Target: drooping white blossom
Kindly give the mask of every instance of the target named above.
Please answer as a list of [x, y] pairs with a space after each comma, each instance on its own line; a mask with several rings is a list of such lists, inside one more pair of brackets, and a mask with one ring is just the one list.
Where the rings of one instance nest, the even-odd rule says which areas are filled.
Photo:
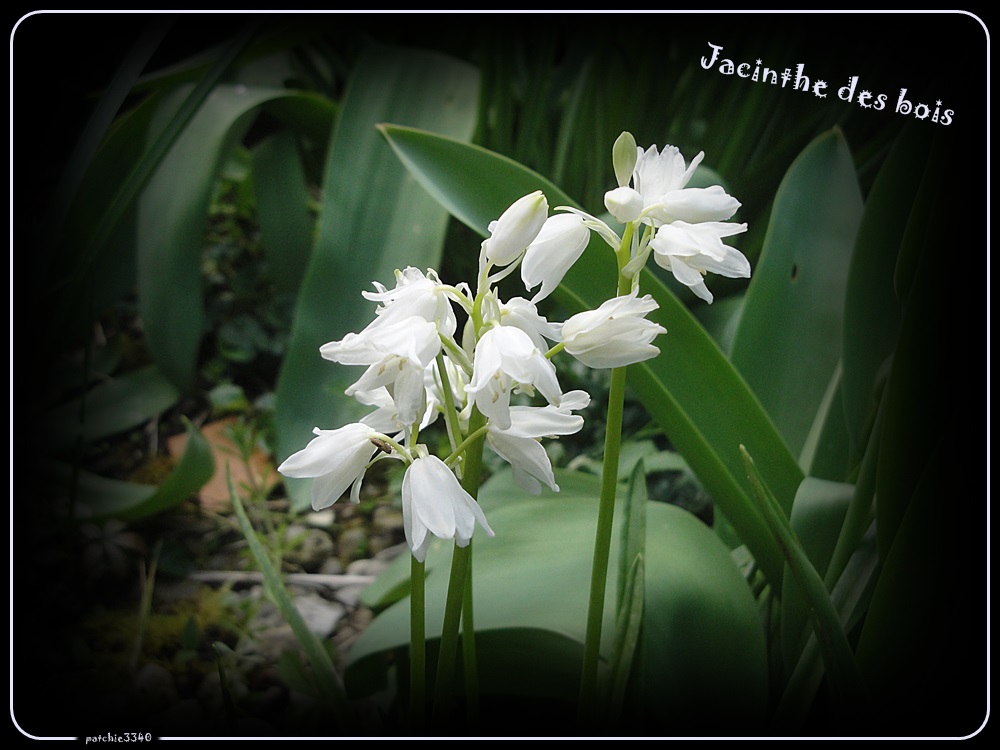
[[684, 159], [677, 147], [667, 145], [660, 153], [655, 145], [646, 150], [638, 146], [636, 164], [633, 171], [633, 186], [642, 196], [644, 205], [642, 213], [643, 221], [655, 225], [677, 221], [686, 221], [690, 223], [705, 221], [722, 221], [731, 217], [741, 204], [718, 186], [707, 188], [692, 188], [686, 187], [695, 170], [704, 157], [704, 152], [699, 152], [686, 167]]
[[536, 237], [528, 247], [521, 265], [521, 277], [526, 288], [530, 291], [541, 283], [541, 288], [534, 296], [531, 301], [536, 303], [549, 296], [559, 284], [571, 266], [580, 258], [590, 239], [590, 232], [580, 216], [572, 213], [555, 214], [546, 219]]
[[283, 475], [294, 478], [313, 478], [311, 493], [313, 510], [320, 510], [333, 504], [351, 487], [351, 502], [359, 502], [360, 485], [366, 470], [378, 447], [371, 439], [384, 437], [365, 423], [353, 423], [334, 430], [313, 429], [315, 436], [304, 449], [289, 456], [277, 469]]
[[414, 557], [420, 562], [424, 561], [433, 536], [447, 540], [454, 540], [459, 547], [467, 547], [472, 537], [477, 522], [489, 536], [495, 536], [480, 506], [462, 487], [452, 470], [439, 458], [421, 450], [421, 454], [409, 465], [404, 474], [402, 484], [402, 504], [405, 538]]
[[559, 324], [550, 322], [539, 313], [535, 303], [520, 297], [514, 297], [505, 302], [499, 302], [496, 319], [502, 326], [512, 326], [518, 328], [528, 334], [535, 346], [540, 350], [547, 350], [549, 346], [546, 341], [558, 341], [560, 328]]
[[549, 404], [541, 407], [529, 406], [512, 406], [510, 410], [511, 426], [505, 430], [499, 429], [494, 423], [490, 423], [487, 432], [487, 442], [492, 450], [511, 465], [513, 478], [520, 487], [531, 494], [540, 494], [542, 482], [556, 492], [560, 490], [555, 481], [550, 459], [539, 439], [572, 434], [582, 429], [584, 421], [581, 416], [572, 414], [572, 410], [584, 409], [591, 399], [585, 391], [572, 391], [564, 395], [559, 405]]
[[454, 334], [457, 326], [456, 317], [446, 288], [442, 283], [433, 269], [428, 269], [427, 275], [413, 267], [408, 267], [401, 271], [395, 272], [397, 282], [395, 288], [389, 289], [378, 282], [373, 282], [377, 292], [362, 292], [362, 296], [369, 300], [379, 302], [375, 318], [366, 330], [380, 328], [406, 318], [417, 317], [436, 324], [443, 335], [450, 336]]
[[442, 344], [436, 324], [414, 315], [376, 328], [367, 328], [360, 334], [349, 334], [341, 340], [323, 345], [320, 350], [322, 357], [343, 364], [368, 366], [364, 374], [345, 391], [350, 396], [384, 387], [389, 388], [401, 419], [410, 425], [422, 414], [425, 406], [424, 384], [425, 372], [441, 349]]
[[659, 354], [659, 349], [651, 343], [656, 336], [667, 331], [662, 326], [645, 318], [646, 314], [658, 308], [657, 304], [649, 294], [639, 298], [635, 292], [608, 300], [596, 309], [582, 312], [571, 317], [562, 325], [562, 342], [566, 351], [587, 366], [598, 369], [621, 367], [651, 358]]
[[748, 277], [752, 274], [749, 262], [740, 251], [724, 244], [722, 238], [745, 232], [748, 225], [728, 222], [704, 222], [696, 224], [676, 222], [660, 227], [650, 242], [655, 262], [672, 273], [679, 282], [687, 286], [699, 297], [710, 303], [714, 299], [704, 282], [705, 273], [711, 272], [731, 278]]
[[562, 394], [554, 366], [535, 345], [527, 333], [513, 326], [496, 326], [486, 331], [477, 343], [474, 358], [472, 377], [465, 389], [483, 415], [495, 422], [500, 429], [510, 428], [510, 399], [512, 391], [531, 394], [536, 388], [551, 403], [559, 403]]

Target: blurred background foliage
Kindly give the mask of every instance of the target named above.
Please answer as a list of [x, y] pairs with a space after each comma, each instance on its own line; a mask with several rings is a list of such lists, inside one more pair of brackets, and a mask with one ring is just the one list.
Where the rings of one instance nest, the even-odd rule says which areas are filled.
[[[572, 202], [597, 213], [614, 178], [609, 147], [627, 129], [640, 145], [677, 145], [687, 159], [704, 150], [706, 169], [743, 203], [737, 218], [750, 226], [737, 243], [763, 281], [748, 293], [746, 280], [713, 279], [714, 306], [703, 306], [656, 269], [655, 282], [690, 311], [756, 395], [807, 478], [854, 485], [873, 425], [866, 404], [854, 403], [847, 439], [816, 434], [816, 407], [830, 411], [830, 391], [813, 389], [808, 409], [791, 407], [778, 372], [825, 385], [839, 365], [804, 352], [792, 325], [828, 302], [855, 337], [876, 342], [856, 356], [892, 352], [901, 323], [898, 305], [863, 304], [887, 291], [848, 280], [848, 259], [795, 245], [795, 238], [843, 233], [841, 248], [887, 224], [861, 216], [890, 154], [909, 124], [936, 138], [940, 181], [920, 194], [923, 165], [895, 164], [882, 193], [900, 197], [898, 227], [915, 217], [947, 222], [920, 232], [947, 238], [935, 248], [945, 269], [960, 255], [962, 284], [982, 283], [977, 262], [981, 248], [985, 70], [977, 21], [961, 14], [727, 14], [686, 14], [75, 14], [43, 13], [23, 18], [12, 39], [12, 355], [12, 463], [30, 498], [12, 497], [12, 520], [21, 530], [18, 572], [30, 581], [36, 564], [51, 570], [53, 541], [74, 543], [77, 519], [147, 519], [185, 500], [212, 476], [212, 460], [197, 427], [220, 416], [237, 415], [277, 461], [305, 445], [312, 427], [347, 422], [354, 407], [339, 395], [350, 377], [317, 357], [318, 345], [361, 327], [371, 311], [359, 293], [403, 265], [432, 266], [450, 283], [473, 277], [483, 228], [451, 217], [398, 160], [377, 123], [414, 127], [495, 152], [547, 180]], [[626, 462], [647, 461], [651, 499], [668, 499], [713, 523], [712, 495], [663, 433], [664, 409], [642, 395], [663, 392], [662, 374], [639, 375], [626, 415]], [[600, 459], [602, 375], [570, 369], [562, 385], [588, 389], [596, 404], [585, 432], [552, 448], [557, 465], [594, 472]], [[706, 70], [699, 64], [715, 44], [735, 63], [796, 69], [828, 84], [825, 97]], [[966, 310], [971, 292], [952, 305], [953, 281], [924, 321], [933, 337], [977, 336], [982, 319]], [[874, 237], [872, 244], [894, 242], [889, 265], [873, 268], [873, 279], [895, 275], [894, 295], [907, 298], [905, 237]], [[893, 110], [902, 86], [908, 99], [954, 110], [952, 125], [918, 122]], [[825, 271], [796, 297], [783, 297], [799, 257], [819, 258]], [[860, 90], [886, 95], [886, 110], [867, 109], [835, 95], [854, 75]], [[549, 300], [545, 311], [556, 320], [584, 295], [585, 283], [570, 278], [569, 293]], [[906, 458], [886, 448], [882, 483], [914, 473]], [[168, 436], [188, 434], [184, 456], [163, 459]], [[886, 527], [898, 528], [913, 487], [905, 487]], [[846, 399], [868, 397], [866, 381], [835, 391]], [[796, 632], [786, 637], [789, 665], [803, 653]], [[793, 491], [778, 493], [788, 512], [801, 474], [790, 472]], [[928, 154], [930, 138], [919, 138], [903, 154]], [[287, 484], [294, 509], [303, 510], [303, 488]], [[761, 253], [768, 241], [789, 251], [773, 250], [769, 273]], [[843, 373], [871, 375], [882, 359]], [[927, 420], [934, 435], [953, 412]], [[962, 494], [968, 475], [947, 473]], [[804, 621], [800, 611], [783, 625], [791, 632]], [[904, 408], [895, 429], [909, 425]]]

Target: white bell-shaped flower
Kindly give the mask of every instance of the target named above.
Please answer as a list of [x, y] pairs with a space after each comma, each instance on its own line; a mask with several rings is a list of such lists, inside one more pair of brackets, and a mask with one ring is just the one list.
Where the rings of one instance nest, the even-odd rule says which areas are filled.
[[580, 257], [588, 245], [590, 233], [581, 216], [571, 213], [553, 215], [546, 220], [535, 238], [527, 248], [520, 270], [524, 286], [530, 291], [541, 283], [541, 288], [530, 301], [536, 302], [547, 297], [559, 284], [569, 269]]
[[353, 423], [334, 430], [314, 429], [315, 438], [303, 449], [289, 456], [278, 468], [279, 473], [292, 478], [313, 478], [311, 493], [313, 510], [320, 510], [333, 504], [351, 487], [351, 502], [358, 503], [360, 487], [364, 474], [378, 447], [372, 440], [383, 436], [366, 424]]
[[497, 326], [486, 331], [477, 343], [474, 357], [472, 378], [465, 389], [481, 412], [501, 429], [508, 429], [510, 425], [510, 399], [512, 390], [521, 393], [533, 393], [536, 388], [551, 403], [559, 403], [562, 395], [554, 366], [535, 345], [527, 333], [514, 326]]
[[453, 539], [459, 547], [467, 547], [472, 537], [477, 522], [490, 537], [495, 536], [480, 506], [462, 487], [454, 473], [440, 458], [427, 454], [423, 446], [418, 446], [419, 455], [405, 471], [402, 483], [402, 506], [405, 538], [414, 557], [420, 562], [424, 561], [433, 535], [444, 540]]
[[741, 204], [720, 186], [705, 188], [688, 188], [687, 185], [697, 167], [704, 158], [704, 152], [699, 152], [686, 167], [684, 159], [677, 147], [667, 145], [660, 153], [654, 144], [648, 150], [637, 147], [637, 158], [633, 173], [633, 188], [641, 194], [643, 203], [641, 215], [644, 222], [656, 226], [676, 221], [692, 223], [707, 221], [720, 221], [731, 218]]
[[650, 242], [655, 262], [672, 273], [679, 282], [687, 286], [699, 297], [711, 304], [713, 296], [704, 283], [705, 273], [710, 272], [733, 278], [748, 278], [751, 273], [750, 263], [741, 252], [723, 243], [722, 238], [745, 232], [748, 225], [725, 222], [704, 222], [696, 224], [676, 222], [659, 228]]
[[564, 322], [562, 329], [562, 341], [566, 351], [587, 366], [598, 369], [621, 367], [651, 358], [659, 354], [659, 349], [650, 343], [656, 336], [667, 331], [662, 326], [643, 317], [659, 307], [649, 294], [639, 298], [635, 292], [605, 301], [598, 309], [578, 313]]
[[392, 289], [388, 289], [378, 282], [374, 282], [377, 292], [362, 292], [362, 296], [369, 300], [381, 303], [376, 310], [376, 317], [366, 330], [381, 327], [411, 317], [420, 317], [427, 321], [437, 323], [439, 330], [446, 336], [454, 335], [457, 325], [457, 320], [448, 295], [434, 270], [429, 269], [426, 275], [414, 267], [408, 267], [401, 271], [396, 270], [397, 285]]
[[499, 302], [496, 319], [504, 326], [512, 326], [518, 328], [528, 334], [535, 346], [540, 350], [547, 350], [549, 346], [546, 341], [556, 341], [559, 337], [560, 325], [549, 321], [539, 313], [534, 302], [525, 299], [521, 297], [515, 297], [505, 302]]
[[424, 372], [434, 360], [442, 346], [437, 325], [414, 315], [376, 328], [368, 327], [360, 334], [348, 334], [344, 339], [323, 345], [319, 351], [324, 358], [343, 364], [369, 366], [361, 378], [345, 391], [350, 396], [384, 387], [389, 388], [401, 418], [410, 425], [422, 414], [426, 401], [424, 390]]
[[555, 481], [550, 459], [539, 438], [573, 434], [582, 428], [584, 421], [581, 416], [572, 414], [571, 410], [584, 408], [589, 404], [590, 396], [582, 391], [572, 391], [564, 395], [558, 406], [550, 404], [542, 407], [526, 406], [512, 406], [510, 410], [511, 427], [503, 431], [490, 422], [487, 433], [487, 441], [492, 450], [511, 465], [513, 478], [520, 487], [531, 494], [540, 494], [542, 482], [556, 492], [560, 490]]
[[644, 207], [643, 197], [636, 189], [626, 186], [622, 186], [609, 191], [605, 195], [605, 205], [607, 209], [616, 220], [623, 224], [638, 220]]

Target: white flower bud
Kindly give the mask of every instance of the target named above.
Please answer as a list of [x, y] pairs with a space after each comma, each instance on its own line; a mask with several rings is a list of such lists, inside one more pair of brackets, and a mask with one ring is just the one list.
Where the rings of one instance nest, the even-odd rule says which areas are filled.
[[487, 260], [496, 265], [508, 265], [519, 257], [538, 234], [547, 217], [548, 205], [544, 194], [539, 190], [517, 199], [489, 228], [492, 235], [484, 242], [483, 249]]

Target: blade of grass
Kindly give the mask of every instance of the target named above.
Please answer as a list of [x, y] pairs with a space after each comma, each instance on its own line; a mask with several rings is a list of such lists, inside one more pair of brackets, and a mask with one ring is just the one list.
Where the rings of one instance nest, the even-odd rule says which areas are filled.
[[292, 601], [279, 574], [272, 564], [269, 555], [258, 538], [233, 483], [227, 466], [227, 481], [231, 501], [241, 529], [258, 567], [263, 574], [266, 590], [289, 624], [298, 642], [313, 666], [321, 692], [329, 704], [339, 724], [346, 727], [354, 723], [344, 690], [336, 673], [332, 659], [317, 636], [311, 631]]

